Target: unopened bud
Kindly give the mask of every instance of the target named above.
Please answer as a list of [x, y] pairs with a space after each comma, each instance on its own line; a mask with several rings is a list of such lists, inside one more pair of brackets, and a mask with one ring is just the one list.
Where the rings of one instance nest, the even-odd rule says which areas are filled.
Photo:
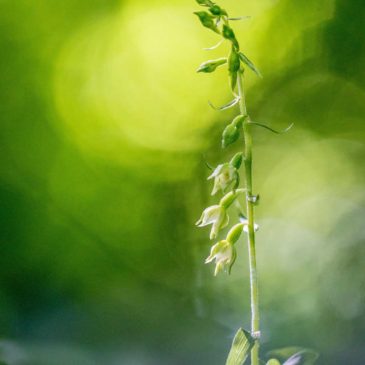
[[239, 138], [240, 134], [240, 132], [238, 128], [232, 123], [231, 123], [227, 125], [222, 134], [222, 147], [225, 148], [232, 144], [233, 143]]
[[197, 68], [197, 72], [211, 73], [211, 72], [215, 71], [216, 68], [226, 63], [227, 63], [227, 58], [219, 58], [221, 59], [211, 60], [207, 61], [200, 65], [198, 69]]
[[219, 34], [220, 33], [215, 23], [215, 17], [204, 11], [199, 11], [201, 12], [194, 12], [199, 18], [200, 21], [203, 26], [214, 31], [215, 32]]
[[234, 168], [239, 169], [242, 163], [243, 157], [243, 153], [241, 152], [236, 154], [235, 154], [231, 160], [229, 164], [233, 166]]
[[226, 209], [233, 203], [237, 196], [237, 194], [236, 193], [231, 191], [231, 192], [228, 193], [220, 200], [219, 205], [225, 208]]
[[232, 28], [225, 24], [223, 25], [222, 34], [225, 39], [226, 39], [231, 41], [233, 45], [237, 50], [239, 49], [239, 45], [237, 40], [236, 39], [234, 32]]
[[243, 228], [245, 224], [243, 223], [239, 223], [235, 225], [229, 230], [226, 240], [232, 244], [236, 243], [240, 237], [243, 230]]
[[211, 6], [209, 10], [213, 15], [218, 16], [224, 16], [222, 15], [228, 16], [227, 12], [223, 9], [217, 5], [212, 5], [214, 6]]

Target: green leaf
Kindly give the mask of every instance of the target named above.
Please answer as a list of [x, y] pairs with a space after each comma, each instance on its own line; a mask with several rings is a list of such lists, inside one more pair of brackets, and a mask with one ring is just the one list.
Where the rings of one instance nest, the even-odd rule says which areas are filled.
[[239, 56], [243, 63], [244, 63], [254, 72], [260, 77], [262, 77], [261, 73], [260, 72], [256, 66], [241, 52], [239, 52]]
[[317, 352], [310, 350], [304, 349], [293, 355], [287, 360], [285, 361], [283, 365], [314, 365], [319, 356]]
[[215, 23], [215, 17], [204, 11], [199, 11], [201, 12], [194, 12], [198, 17], [202, 25], [207, 28], [212, 30], [217, 33], [220, 34], [220, 33]]
[[254, 344], [254, 341], [249, 332], [245, 331], [241, 327], [237, 332], [233, 340], [231, 348], [227, 358], [226, 365], [242, 365], [247, 358], [250, 351]]
[[234, 106], [239, 102], [240, 98], [238, 97], [228, 103], [220, 107], [215, 107], [209, 100], [208, 103], [212, 108], [216, 110], [220, 110], [220, 111], [228, 109]]
[[215, 71], [217, 67], [218, 67], [226, 63], [227, 63], [227, 58], [218, 58], [220, 59], [213, 60], [209, 60], [200, 65], [196, 72], [199, 72], [210, 73]]
[[268, 365], [281, 365], [279, 361], [276, 359], [271, 359], [265, 364]]

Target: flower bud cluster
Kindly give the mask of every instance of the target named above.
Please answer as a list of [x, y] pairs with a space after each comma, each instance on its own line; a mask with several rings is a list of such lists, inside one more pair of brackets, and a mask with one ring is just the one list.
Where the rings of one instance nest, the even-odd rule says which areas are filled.
[[[231, 42], [231, 48], [228, 57], [224, 60], [228, 60], [228, 69], [230, 86], [233, 92], [234, 92], [237, 82], [237, 78], [238, 72], [243, 71], [245, 65], [258, 75], [261, 76], [260, 72], [256, 67], [240, 49], [239, 43], [232, 28], [230, 27], [229, 22], [230, 19], [226, 11], [212, 1], [208, 0], [195, 0], [199, 5], [205, 7], [209, 11], [198, 11], [193, 13], [199, 18], [202, 25], [207, 28], [220, 35], [221, 35], [222, 39]], [[198, 68], [197, 72], [205, 72], [209, 73], [215, 71], [216, 68], [226, 62], [216, 64], [218, 60], [208, 61], [204, 63]]]

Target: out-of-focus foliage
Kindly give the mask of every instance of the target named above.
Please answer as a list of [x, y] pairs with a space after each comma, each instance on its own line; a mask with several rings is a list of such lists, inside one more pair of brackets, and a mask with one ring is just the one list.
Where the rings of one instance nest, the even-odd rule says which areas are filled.
[[[214, 32], [200, 32], [194, 1], [109, 1], [3, 0], [0, 5], [0, 108], [1, 114], [0, 137], [0, 313], [1, 355], [10, 365], [97, 364], [222, 364], [236, 327], [248, 325], [248, 280], [245, 260], [237, 263], [230, 278], [211, 278], [211, 268], [202, 264], [209, 250], [206, 234], [193, 226], [202, 208], [210, 203], [204, 160], [214, 165], [221, 163], [215, 150], [224, 124], [232, 118], [230, 111], [214, 112], [204, 100], [220, 105], [231, 99], [225, 73], [217, 69], [212, 77], [194, 71], [208, 56], [201, 48], [216, 41]], [[320, 351], [320, 364], [361, 364], [365, 361], [364, 190], [365, 95], [364, 46], [365, 8], [360, 0], [236, 1], [228, 0], [221, 4], [233, 14], [253, 16], [236, 25], [245, 53], [259, 68], [265, 78], [248, 77], [248, 94], [251, 118], [280, 130], [294, 121], [295, 127], [284, 136], [276, 136], [258, 127], [255, 131], [255, 187], [262, 200], [258, 209], [258, 250], [263, 320], [263, 349], [299, 344]], [[211, 60], [223, 53], [218, 49], [209, 52]], [[227, 157], [237, 152], [229, 146]], [[241, 257], [247, 257], [241, 241]]]

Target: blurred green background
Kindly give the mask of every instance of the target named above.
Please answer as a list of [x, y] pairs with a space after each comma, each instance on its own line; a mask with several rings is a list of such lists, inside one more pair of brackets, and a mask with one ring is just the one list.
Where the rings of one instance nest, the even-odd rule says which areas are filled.
[[[199, 8], [194, 1], [40, 0], [1, 0], [0, 5], [0, 149], [0, 356], [10, 365], [86, 365], [223, 364], [233, 335], [238, 326], [249, 327], [249, 301], [247, 256], [244, 243], [240, 241], [239, 258], [231, 276], [212, 277], [213, 267], [202, 264], [210, 249], [206, 230], [193, 227], [203, 208], [212, 202], [204, 160], [214, 165], [223, 162], [239, 149], [237, 145], [223, 152], [218, 149], [222, 128], [235, 112], [213, 112], [206, 100], [222, 105], [231, 98], [224, 69], [208, 76], [194, 73], [201, 61], [226, 54], [225, 45], [209, 53], [201, 49], [216, 44], [216, 35], [202, 28], [192, 13]], [[365, 42], [365, 7], [361, 0], [222, 0], [221, 5], [235, 15], [252, 15], [251, 19], [234, 24], [246, 54], [257, 64], [264, 76], [262, 80], [247, 72], [247, 99], [251, 118], [279, 129], [294, 121], [295, 127], [287, 134], [279, 137], [261, 129], [255, 130], [255, 187], [262, 200], [257, 210], [259, 267], [263, 336], [262, 351], [294, 344], [313, 348], [321, 352], [320, 365], [365, 364], [365, 180]]]

